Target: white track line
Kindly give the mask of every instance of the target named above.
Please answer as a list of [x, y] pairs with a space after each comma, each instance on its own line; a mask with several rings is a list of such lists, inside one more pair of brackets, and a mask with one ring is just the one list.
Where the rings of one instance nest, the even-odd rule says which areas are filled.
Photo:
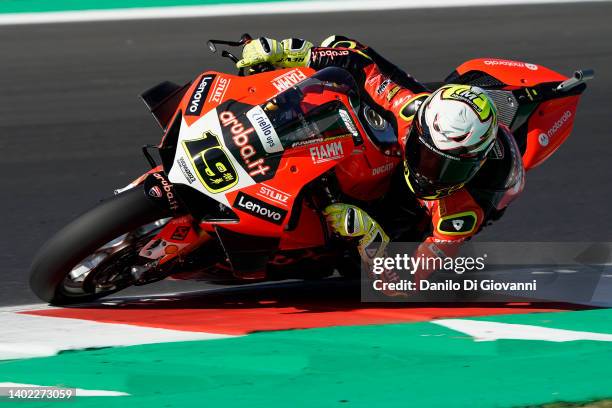
[[0, 314], [6, 312], [10, 312], [15, 313], [25, 311], [40, 310], [55, 309], [56, 307], [51, 306], [45, 303], [37, 303], [35, 304], [28, 304], [20, 305], [6, 306], [0, 307]]
[[28, 315], [5, 311], [0, 313], [0, 360], [52, 356], [61, 351], [91, 348], [127, 346], [170, 342], [206, 340], [230, 338], [237, 336], [198, 332], [194, 332], [135, 326], [126, 324], [117, 324], [67, 318]]
[[[89, 10], [50, 12], [41, 12], [0, 14], [0, 25], [14, 25], [29, 24], [127, 20], [230, 16], [332, 12], [349, 11], [366, 11], [400, 9], [432, 8], [474, 6], [509, 5], [543, 4], [548, 3], [575, 3], [581, 0], [376, 0], [337, 0], [319, 1], [308, 1], [267, 2], [248, 4], [230, 4], [191, 6], [179, 6], [147, 8], [134, 8], [103, 10]], [[593, 0], [597, 1], [611, 1], [609, 0]]]
[[541, 341], [558, 342], [579, 341], [584, 340], [612, 342], [612, 334], [570, 330], [543, 327], [530, 325], [495, 322], [478, 320], [460, 319], [441, 319], [430, 322], [432, 323], [446, 327], [453, 330], [467, 334], [473, 337], [475, 341], [490, 341], [510, 339], [511, 340], [522, 340]]

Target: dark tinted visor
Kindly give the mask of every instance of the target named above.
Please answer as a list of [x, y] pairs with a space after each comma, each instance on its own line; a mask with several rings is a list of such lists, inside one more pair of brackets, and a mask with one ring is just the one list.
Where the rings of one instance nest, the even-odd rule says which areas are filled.
[[433, 144], [430, 137], [420, 134], [419, 128], [415, 123], [412, 127], [406, 143], [406, 160], [411, 174], [419, 184], [424, 183], [428, 183], [440, 187], [450, 186], [464, 183], [473, 177], [480, 167], [484, 159], [479, 157], [465, 158], [457, 158], [437, 149]]

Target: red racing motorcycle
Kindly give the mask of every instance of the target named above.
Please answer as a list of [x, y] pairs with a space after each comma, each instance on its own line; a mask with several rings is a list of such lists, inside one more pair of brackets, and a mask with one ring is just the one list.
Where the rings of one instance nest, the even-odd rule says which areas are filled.
[[[388, 191], [390, 176], [403, 161], [392, 126], [361, 100], [353, 77], [343, 69], [330, 67], [316, 72], [309, 68], [275, 69], [263, 63], [244, 76], [207, 71], [185, 86], [163, 82], [140, 95], [164, 131], [159, 145], [142, 147], [152, 169], [62, 229], [42, 247], [31, 265], [30, 287], [40, 299], [57, 305], [94, 300], [133, 285], [142, 285], [167, 278], [239, 283], [292, 278], [308, 279], [329, 276], [336, 270], [348, 275], [355, 267], [355, 254], [331, 241], [321, 212], [321, 202], [334, 202], [331, 183], [346, 195], [364, 202], [377, 200]], [[498, 107], [501, 123], [513, 132], [526, 170], [535, 167], [551, 155], [570, 134], [579, 98], [586, 87], [584, 82], [593, 76], [592, 71], [577, 71], [571, 79], [540, 65], [497, 59], [475, 59], [460, 65], [444, 82], [478, 85], [487, 90]], [[246, 33], [239, 42], [210, 40], [209, 46], [214, 53], [217, 45], [240, 46], [251, 39]], [[224, 49], [222, 55], [236, 61], [236, 57]], [[155, 161], [150, 149], [157, 150], [160, 164]], [[426, 84], [432, 89], [444, 83]]]

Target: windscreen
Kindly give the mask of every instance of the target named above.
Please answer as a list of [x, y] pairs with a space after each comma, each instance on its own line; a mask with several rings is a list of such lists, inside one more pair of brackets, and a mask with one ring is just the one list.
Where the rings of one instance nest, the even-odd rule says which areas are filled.
[[326, 91], [342, 92], [354, 100], [357, 101], [354, 81], [350, 75], [343, 70], [335, 68], [327, 68], [302, 82], [276, 96], [260, 106], [268, 117], [281, 143], [285, 149], [344, 136], [359, 138], [359, 133], [347, 110], [351, 109], [338, 100], [321, 103], [317, 100], [317, 96], [322, 94]]

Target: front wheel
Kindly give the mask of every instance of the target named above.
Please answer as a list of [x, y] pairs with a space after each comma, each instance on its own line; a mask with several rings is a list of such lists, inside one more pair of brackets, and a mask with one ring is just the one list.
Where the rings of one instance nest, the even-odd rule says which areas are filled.
[[131, 270], [148, 260], [138, 256], [138, 252], [160, 229], [167, 221], [169, 214], [150, 201], [141, 188], [136, 187], [104, 201], [69, 224], [52, 237], [40, 250], [32, 263], [30, 277], [30, 288], [42, 300], [56, 305], [85, 302], [106, 296], [132, 285], [134, 280]]

